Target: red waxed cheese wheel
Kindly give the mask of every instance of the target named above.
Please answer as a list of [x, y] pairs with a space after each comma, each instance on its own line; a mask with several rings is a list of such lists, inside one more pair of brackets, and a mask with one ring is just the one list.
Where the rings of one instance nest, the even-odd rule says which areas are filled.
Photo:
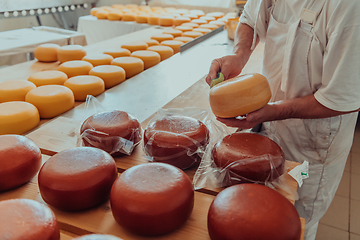
[[85, 235], [71, 239], [74, 240], [123, 240], [119, 238], [118, 237], [106, 234], [88, 234], [90, 235]]
[[257, 184], [239, 184], [227, 188], [218, 194], [209, 208], [208, 217], [208, 228], [209, 234], [212, 240], [264, 240], [300, 240], [301, 228], [300, 218], [295, 208], [288, 199], [269, 187]]
[[0, 239], [23, 240], [60, 240], [60, 233], [54, 213], [45, 205], [36, 201], [28, 199], [13, 199], [9, 200], [0, 201]]
[[[90, 146], [97, 147], [106, 151], [114, 156], [120, 155], [123, 153], [127, 153], [126, 148], [128, 147], [122, 145], [124, 139], [125, 139], [131, 142], [135, 145], [141, 140], [141, 132], [142, 132], [140, 124], [137, 119], [132, 116], [124, 111], [114, 110], [114, 111], [98, 113], [91, 116], [84, 121], [81, 127], [80, 132], [84, 136], [82, 138], [85, 145]], [[101, 137], [101, 141], [98, 140], [97, 137]]]
[[284, 153], [279, 145], [272, 140], [264, 136], [253, 133], [241, 133], [237, 132], [226, 136], [215, 145], [212, 151], [212, 157], [217, 167], [224, 168], [235, 162], [240, 163], [226, 168], [230, 170], [231, 184], [245, 182], [260, 182], [271, 181], [282, 175], [284, 171], [285, 157]]
[[24, 184], [33, 178], [39, 170], [41, 166], [41, 153], [39, 147], [31, 140], [23, 136], [19, 135], [1, 135], [0, 138], [0, 192], [12, 189]]
[[38, 177], [39, 188], [42, 197], [48, 204], [65, 211], [76, 211], [91, 208], [103, 202], [109, 198], [111, 187], [117, 176], [117, 168], [114, 160], [109, 154], [102, 150], [96, 148], [86, 147], [79, 147], [62, 151], [54, 155], [45, 162], [40, 170]]
[[125, 228], [137, 234], [150, 236], [164, 234], [172, 231], [180, 227], [190, 216], [194, 205], [194, 193], [192, 184], [188, 176], [181, 170], [168, 164], [160, 163], [146, 163], [132, 167], [121, 174], [112, 187], [110, 199], [112, 213], [116, 221]]
[[205, 125], [200, 121], [191, 117], [179, 116], [167, 116], [153, 122], [144, 130], [144, 147], [146, 154], [152, 157], [154, 161], [167, 163], [178, 167], [182, 169], [186, 169], [193, 166], [197, 166], [200, 161], [200, 156], [195, 152], [200, 148], [205, 149], [205, 148], [209, 141], [209, 131]]

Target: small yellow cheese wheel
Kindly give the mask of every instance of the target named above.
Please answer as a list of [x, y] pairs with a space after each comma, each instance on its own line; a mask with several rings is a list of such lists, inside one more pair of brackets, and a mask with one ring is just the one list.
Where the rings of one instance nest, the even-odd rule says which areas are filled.
[[201, 19], [194, 19], [190, 22], [192, 23], [201, 24], [207, 24], [208, 22], [208, 21]]
[[191, 19], [191, 20], [196, 19], [200, 18], [198, 16], [198, 15], [189, 13], [181, 15], [184, 17], [187, 17]]
[[13, 81], [8, 81], [0, 83], [0, 103], [4, 102], [15, 101], [25, 101], [25, 97], [28, 92], [33, 89], [36, 88], [36, 85], [28, 81], [20, 80], [11, 80]]
[[209, 13], [208, 13], [204, 16], [209, 16], [213, 17], [217, 19], [221, 18], [226, 15], [222, 12], [211, 12]]
[[149, 15], [147, 14], [140, 14], [136, 16], [135, 21], [138, 23], [148, 23], [148, 19]]
[[205, 34], [210, 32], [213, 30], [206, 28], [194, 28], [193, 31], [203, 33], [201, 34]]
[[201, 36], [204, 35], [203, 33], [194, 31], [187, 31], [189, 32], [184, 32], [182, 36], [187, 37], [191, 37], [196, 38]]
[[99, 77], [103, 80], [105, 84], [105, 88], [110, 88], [126, 80], [126, 75], [125, 70], [121, 67], [114, 65], [102, 65], [100, 66], [94, 67], [89, 73], [89, 75], [91, 75]]
[[203, 16], [205, 16], [205, 13], [201, 10], [189, 10], [189, 13], [194, 14], [195, 14], [200, 17]]
[[180, 52], [180, 48], [184, 43], [182, 41], [172, 40], [164, 40], [166, 41], [162, 41], [161, 44], [162, 45], [170, 47], [173, 49], [174, 53], [175, 54], [179, 52]]
[[175, 29], [171, 28], [166, 30], [162, 33], [165, 34], [169, 34], [173, 35], [174, 38], [177, 37], [181, 36], [183, 32], [180, 30]]
[[175, 12], [178, 13], [182, 14], [182, 15], [190, 13], [189, 12], [189, 10], [187, 9], [176, 9]]
[[174, 22], [174, 26], [179, 26], [183, 24], [184, 23], [188, 23], [192, 20], [191, 19], [187, 17], [182, 17], [183, 16], [179, 17], [175, 17]]
[[158, 45], [160, 44], [157, 40], [153, 39], [149, 39], [144, 41], [148, 44], [148, 47]]
[[192, 31], [193, 27], [180, 25], [181, 26], [176, 26], [175, 29], [180, 30], [183, 32]]
[[159, 25], [162, 26], [173, 26], [174, 24], [174, 17], [172, 16], [160, 16], [159, 19]]
[[76, 101], [85, 101], [88, 95], [96, 96], [104, 92], [105, 88], [105, 86], [104, 82], [100, 77], [87, 75], [82, 75], [80, 76], [76, 76], [68, 79], [64, 84], [64, 86], [68, 87], [73, 93]]
[[127, 13], [124, 13], [122, 19], [124, 21], [135, 21], [136, 19], [136, 14], [131, 12]]
[[95, 17], [96, 17], [96, 14], [99, 9], [100, 11], [100, 8], [95, 7], [90, 10], [90, 14]]
[[115, 58], [112, 62], [111, 64], [114, 65], [121, 67], [125, 70], [126, 76], [126, 78], [130, 78], [136, 75], [144, 70], [144, 62], [139, 58], [129, 56], [131, 57], [123, 57]]
[[122, 48], [115, 48], [111, 49], [106, 49], [108, 50], [104, 51], [104, 54], [107, 54], [113, 57], [114, 58], [126, 56], [130, 56], [131, 54], [131, 53], [128, 49]]
[[121, 9], [125, 8], [125, 5], [121, 4], [114, 4], [111, 6], [112, 8]]
[[44, 71], [33, 73], [27, 80], [35, 84], [37, 87], [45, 85], [63, 85], [64, 83], [68, 78], [68, 77], [64, 72], [55, 70], [46, 70], [48, 71]]
[[159, 25], [159, 15], [149, 15], [148, 20], [148, 24], [151, 25]]
[[41, 86], [29, 91], [25, 98], [26, 102], [33, 104], [38, 110], [41, 118], [51, 118], [61, 114], [69, 110], [74, 107], [74, 95], [72, 91], [68, 88], [64, 86], [58, 85], [44, 85], [46, 86]]
[[206, 20], [208, 22], [217, 20], [215, 19], [217, 18], [210, 16], [202, 16], [198, 19]]
[[86, 52], [83, 46], [79, 45], [65, 45], [67, 46], [63, 46], [58, 49], [57, 57], [61, 64], [62, 63], [67, 61], [76, 60], [81, 60], [86, 54]]
[[187, 22], [188, 23], [184, 23], [180, 26], [184, 26], [191, 27], [192, 29], [200, 26], [198, 25], [200, 24], [195, 23]]
[[118, 21], [122, 19], [122, 13], [117, 11], [111, 11], [113, 12], [109, 12], [107, 16], [107, 19], [111, 21]]
[[160, 55], [162, 61], [174, 55], [174, 51], [171, 47], [159, 45], [155, 45], [157, 46], [152, 46], [147, 49], [148, 50], [156, 52]]
[[173, 40], [174, 38], [174, 36], [170, 34], [158, 34], [154, 35], [150, 38], [153, 39], [154, 39], [161, 43], [162, 41], [169, 40]]
[[107, 19], [108, 14], [109, 12], [102, 9], [98, 10], [95, 14], [95, 15], [97, 18], [98, 19]]
[[198, 27], [203, 28], [207, 28], [211, 30], [214, 30], [218, 28], [218, 26], [214, 24], [202, 24]]
[[99, 53], [100, 54], [88, 54], [81, 59], [84, 61], [86, 61], [92, 64], [93, 66], [93, 67], [101, 65], [110, 65], [112, 60], [114, 59], [113, 57], [107, 54], [103, 54]]
[[191, 37], [185, 37], [182, 36], [174, 38], [174, 40], [180, 41], [184, 43], [190, 42], [191, 41], [195, 39]]
[[160, 54], [159, 54], [156, 52], [148, 50], [142, 50], [138, 51], [134, 51], [131, 55], [132, 57], [136, 57], [141, 59], [144, 63], [144, 69], [147, 69], [159, 63], [160, 63], [161, 59]]
[[59, 67], [58, 70], [64, 72], [68, 77], [68, 78], [80, 75], [88, 75], [89, 71], [93, 68], [93, 65], [90, 63], [86, 61], [78, 60], [73, 60], [75, 61], [70, 61], [62, 63]]
[[121, 49], [122, 48], [128, 49], [131, 52], [141, 50], [146, 50], [148, 46], [146, 42], [142, 41], [135, 41], [137, 42], [133, 42], [121, 45]]
[[219, 27], [223, 25], [225, 25], [226, 22], [218, 20], [214, 20], [216, 21], [210, 21], [209, 24], [218, 26]]
[[57, 52], [60, 47], [58, 44], [48, 43], [44, 43], [46, 44], [42, 44], [36, 47], [34, 51], [34, 56], [38, 61], [43, 62], [54, 62], [58, 61], [57, 54]]
[[32, 129], [38, 125], [40, 121], [39, 113], [36, 107], [30, 103], [25, 102], [21, 101], [13, 101], [11, 102], [0, 103], [0, 135], [5, 134], [22, 134]]

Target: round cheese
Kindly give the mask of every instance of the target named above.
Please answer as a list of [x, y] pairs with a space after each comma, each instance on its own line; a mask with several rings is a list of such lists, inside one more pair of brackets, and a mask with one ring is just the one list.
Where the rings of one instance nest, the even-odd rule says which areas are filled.
[[186, 31], [188, 32], [184, 32], [182, 36], [187, 37], [189, 37], [196, 38], [201, 36], [204, 35], [203, 33], [195, 31]]
[[206, 14], [201, 10], [189, 10], [189, 13], [195, 14], [199, 17], [203, 16]]
[[192, 29], [200, 26], [198, 25], [200, 24], [190, 22], [186, 22], [188, 23], [184, 23], [180, 26], [184, 26], [191, 27]]
[[126, 78], [130, 78], [136, 75], [144, 70], [144, 63], [140, 58], [134, 57], [120, 57], [114, 59], [111, 64], [114, 65], [118, 66], [124, 69], [126, 74]]
[[301, 235], [301, 227], [300, 218], [294, 206], [283, 195], [268, 187], [257, 184], [239, 184], [227, 188], [218, 194], [211, 204], [208, 214], [208, 232], [212, 240], [224, 240], [222, 239], [235, 240], [263, 239], [272, 240], [299, 240]]
[[189, 13], [181, 15], [184, 17], [187, 17], [191, 19], [191, 20], [196, 19], [200, 18], [198, 16], [198, 15]]
[[140, 51], [134, 51], [131, 55], [132, 57], [136, 57], [141, 59], [144, 63], [144, 69], [147, 69], [161, 62], [161, 55], [156, 52], [148, 50], [142, 50]]
[[27, 80], [35, 84], [37, 87], [45, 85], [63, 85], [66, 80], [68, 79], [67, 75], [63, 72], [62, 71], [50, 70], [46, 70], [48, 71], [44, 71], [33, 73]]
[[210, 16], [216, 18], [216, 19], [221, 18], [225, 15], [223, 12], [209, 12], [211, 13], [207, 13], [206, 16]]
[[110, 88], [126, 80], [126, 75], [125, 70], [121, 67], [113, 65], [101, 65], [103, 66], [98, 66], [93, 68], [89, 73], [89, 75], [97, 76], [98, 77], [102, 79], [105, 84], [105, 88]]
[[68, 79], [64, 84], [64, 86], [68, 87], [73, 93], [76, 101], [85, 101], [88, 95], [96, 96], [104, 92], [105, 88], [105, 86], [104, 82], [100, 77], [87, 75], [82, 75], [80, 76], [76, 76]]
[[96, 7], [95, 7], [90, 10], [90, 14], [95, 17], [96, 17], [96, 14], [99, 9], [100, 11], [100, 8]]
[[20, 101], [14, 101], [8, 102], [0, 103], [0, 134], [22, 134], [32, 129], [38, 125], [40, 121], [40, 118], [38, 110], [35, 106], [29, 103]]
[[36, 85], [31, 82], [22, 80], [11, 80], [13, 81], [8, 81], [0, 83], [0, 103], [4, 102], [15, 101], [25, 101], [25, 95], [31, 90], [37, 87], [36, 86]]
[[0, 135], [0, 192], [9, 190], [15, 188], [24, 184], [31, 180], [36, 174], [39, 170], [41, 166], [42, 160], [41, 162], [42, 156], [39, 147], [31, 140], [26, 137], [19, 135], [14, 135], [9, 134], [5, 135]]
[[148, 50], [156, 52], [160, 55], [161, 61], [162, 61], [174, 55], [174, 51], [171, 47], [159, 45], [157, 46], [152, 46], [147, 49]]
[[184, 43], [182, 41], [172, 40], [166, 40], [161, 42], [161, 45], [167, 46], [172, 48], [174, 52], [174, 54], [180, 52], [180, 48]]
[[126, 7], [125, 6], [124, 4], [114, 4], [110, 7], [115, 8], [120, 10]]
[[101, 9], [97, 11], [96, 11], [95, 15], [97, 18], [98, 19], [107, 19], [108, 14], [109, 12], [102, 9]]
[[68, 77], [68, 78], [80, 75], [88, 75], [90, 70], [93, 68], [93, 65], [90, 63], [86, 61], [78, 60], [72, 60], [74, 61], [70, 61], [62, 63], [58, 68], [58, 70], [65, 73]]
[[191, 37], [187, 37], [181, 36], [182, 37], [178, 37], [174, 38], [174, 40], [183, 42], [184, 43], [190, 42], [191, 41], [195, 39]]
[[113, 21], [118, 21], [122, 19], [122, 13], [117, 11], [111, 11], [113, 12], [109, 12], [107, 16], [107, 19]]
[[136, 19], [136, 14], [131, 12], [127, 12], [129, 13], [124, 13], [122, 19], [124, 21], [135, 21]]
[[115, 48], [111, 49], [106, 49], [108, 50], [104, 51], [104, 54], [107, 54], [113, 57], [114, 58], [128, 56], [132, 55], [131, 54], [131, 53], [128, 49], [122, 48]]
[[174, 17], [172, 16], [160, 16], [159, 19], [159, 25], [162, 26], [173, 26], [174, 24]]
[[159, 25], [159, 15], [157, 15], [151, 14], [153, 15], [149, 15], [148, 20], [148, 24], [151, 25]]
[[173, 231], [183, 225], [192, 213], [194, 202], [194, 193], [192, 184], [188, 176], [181, 170], [168, 164], [158, 163], [147, 163], [132, 167], [121, 174], [112, 187], [110, 199], [112, 213], [116, 221], [125, 228], [137, 234], [151, 236], [164, 234]]
[[123, 240], [115, 236], [106, 234], [87, 234], [89, 235], [85, 235], [78, 237], [71, 239], [73, 240]]
[[200, 25], [202, 24], [206, 24], [209, 22], [203, 19], [194, 19], [190, 22], [193, 23], [195, 23]]
[[136, 16], [135, 21], [138, 23], [148, 23], [148, 19], [149, 15], [147, 14], [140, 14]]
[[57, 54], [58, 61], [61, 63], [73, 60], [81, 60], [86, 54], [86, 52], [83, 46], [79, 45], [67, 45], [59, 48]]
[[44, 85], [46, 86], [41, 86], [29, 91], [25, 98], [26, 102], [33, 104], [38, 110], [41, 118], [51, 118], [61, 114], [69, 110], [74, 107], [74, 96], [71, 90], [65, 86], [57, 85]]
[[190, 18], [186, 17], [175, 17], [174, 22], [174, 26], [179, 26], [183, 24], [184, 23], [190, 22], [191, 20]]
[[181, 36], [183, 32], [180, 30], [178, 30], [171, 28], [166, 30], [162, 33], [165, 34], [171, 34], [174, 38], [177, 37]]
[[57, 52], [60, 47], [58, 44], [48, 43], [44, 44], [42, 44], [36, 47], [34, 51], [34, 56], [38, 61], [43, 62], [54, 62], [58, 61], [57, 54]]
[[215, 21], [210, 21], [209, 24], [213, 25], [217, 25], [219, 27], [226, 24], [225, 23], [225, 22], [217, 20]]
[[217, 18], [210, 16], [202, 16], [198, 19], [206, 20], [208, 22], [217, 20], [215, 19]]
[[134, 41], [136, 42], [126, 43], [128, 44], [124, 44], [120, 47], [123, 48], [127, 49], [131, 52], [132, 52], [140, 50], [146, 50], [148, 46], [146, 42], [142, 41]]
[[150, 38], [153, 39], [154, 39], [161, 43], [162, 41], [169, 40], [173, 40], [174, 38], [174, 36], [170, 34], [158, 34], [154, 35]]
[[95, 206], [105, 201], [109, 198], [111, 187], [117, 177], [117, 168], [114, 159], [107, 153], [100, 149], [89, 147], [78, 147], [59, 152], [48, 159], [43, 165], [39, 172], [38, 178], [38, 182], [40, 193], [44, 201], [50, 205], [64, 211], [77, 211], [87, 209]]
[[192, 31], [193, 27], [180, 25], [181, 26], [176, 26], [175, 29], [180, 30], [183, 32]]
[[160, 44], [157, 40], [153, 39], [149, 39], [144, 41], [148, 44], [148, 47], [158, 45]]
[[3, 239], [20, 240], [28, 239], [45, 240], [60, 240], [60, 232], [56, 218], [52, 210], [45, 205], [36, 201], [28, 199], [12, 199], [10, 200], [5, 200], [0, 202], [0, 231]]
[[218, 26], [214, 24], [202, 24], [198, 27], [203, 28], [208, 28], [206, 29], [214, 30], [218, 28]]
[[108, 55], [109, 54], [103, 54], [99, 53], [101, 54], [88, 54], [81, 59], [84, 61], [86, 61], [92, 64], [93, 66], [93, 67], [101, 65], [110, 65], [113, 59], [114, 59], [113, 57]]
[[213, 30], [206, 28], [194, 28], [193, 31], [203, 33], [201, 34], [205, 34], [210, 32]]

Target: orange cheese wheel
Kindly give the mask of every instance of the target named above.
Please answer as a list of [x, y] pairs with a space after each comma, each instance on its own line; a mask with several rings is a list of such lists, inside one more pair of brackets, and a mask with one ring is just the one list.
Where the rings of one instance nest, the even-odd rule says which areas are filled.
[[201, 36], [204, 35], [203, 33], [195, 31], [186, 31], [188, 32], [184, 32], [182, 36], [187, 37], [189, 37], [196, 38]]
[[177, 41], [183, 41], [181, 42], [185, 43], [189, 42], [195, 39], [191, 37], [187, 37], [181, 36], [182, 37], [177, 37], [173, 39]]
[[162, 61], [174, 55], [174, 51], [171, 47], [159, 45], [157, 46], [152, 46], [147, 49], [148, 50], [156, 52], [160, 55], [161, 61]]
[[74, 96], [72, 91], [68, 88], [64, 86], [58, 85], [44, 85], [46, 86], [41, 86], [29, 91], [25, 98], [26, 102], [33, 104], [38, 110], [41, 118], [51, 118], [61, 114], [69, 110], [74, 107]]
[[185, 26], [190, 27], [193, 29], [194, 28], [199, 27], [199, 24], [190, 22], [185, 23], [181, 24], [181, 26]]
[[76, 101], [85, 101], [88, 95], [96, 96], [104, 92], [105, 88], [105, 86], [104, 81], [100, 78], [96, 76], [84, 75], [80, 75], [82, 76], [76, 76], [68, 79], [64, 84], [64, 86], [68, 87], [73, 93]]
[[31, 82], [22, 80], [11, 80], [13, 81], [8, 81], [0, 83], [0, 103], [4, 102], [15, 101], [25, 101], [25, 95], [31, 90], [37, 87], [36, 86], [36, 85]]
[[105, 84], [105, 88], [110, 88], [126, 80], [126, 75], [125, 70], [121, 67], [113, 65], [102, 65], [100, 66], [94, 67], [89, 73], [89, 75], [91, 75], [99, 77], [103, 80]]
[[148, 46], [146, 42], [142, 41], [135, 41], [137, 42], [133, 42], [121, 45], [121, 49], [122, 48], [128, 49], [131, 53], [132, 52], [140, 50], [146, 50]]
[[96, 14], [99, 9], [100, 11], [100, 8], [95, 7], [90, 10], [90, 14], [95, 17], [96, 17]]
[[38, 61], [43, 62], [54, 62], [58, 61], [57, 54], [57, 52], [60, 47], [58, 44], [48, 43], [44, 44], [42, 44], [36, 47], [34, 51], [34, 56]]
[[180, 48], [184, 43], [182, 41], [172, 40], [164, 40], [166, 41], [162, 41], [161, 44], [162, 45], [170, 47], [173, 49], [174, 53], [175, 54], [179, 52], [180, 52]]
[[22, 134], [32, 129], [38, 125], [40, 121], [40, 118], [38, 110], [34, 105], [26, 102], [18, 101], [13, 101], [9, 102], [0, 103], [0, 134]]
[[113, 21], [118, 21], [122, 19], [122, 14], [121, 12], [113, 11], [111, 12], [109, 12], [107, 16], [107, 19]]
[[159, 54], [156, 52], [148, 50], [142, 50], [138, 51], [134, 51], [131, 55], [131, 57], [136, 57], [141, 59], [144, 63], [144, 69], [147, 69], [159, 63], [160, 63], [161, 59], [160, 54]]
[[207, 24], [209, 22], [203, 19], [194, 19], [190, 22], [192, 23], [201, 24], [199, 25], [203, 24]]
[[136, 16], [135, 21], [138, 23], [148, 23], [148, 19], [149, 15], [147, 14], [140, 14]]
[[44, 163], [39, 172], [38, 179], [38, 184], [41, 195], [45, 202], [52, 206], [65, 211], [77, 211], [87, 209], [95, 206], [105, 201], [109, 198], [111, 187], [117, 177], [117, 168], [114, 160], [111, 155], [100, 149], [89, 147], [78, 147], [59, 152], [51, 157]]
[[187, 23], [191, 21], [191, 19], [187, 17], [175, 17], [174, 22], [174, 26], [179, 26], [183, 24], [183, 23]]
[[113, 57], [114, 58], [128, 56], [132, 55], [131, 54], [131, 53], [128, 49], [122, 48], [114, 48], [112, 49], [108, 49], [104, 51], [104, 54], [107, 54]]
[[110, 62], [114, 59], [113, 57], [108, 55], [109, 54], [104, 54], [98, 53], [100, 54], [88, 54], [81, 59], [84, 61], [86, 61], [92, 64], [93, 66], [93, 67], [101, 65], [108, 65], [112, 63]]
[[260, 74], [254, 73], [256, 74], [247, 74], [238, 76], [220, 83], [210, 89], [209, 98], [210, 105], [213, 112], [217, 117], [230, 118], [244, 115], [259, 109], [266, 105], [269, 101], [271, 97], [271, 92], [269, 84], [266, 78]]
[[62, 71], [50, 70], [46, 70], [48, 71], [44, 71], [33, 73], [27, 80], [33, 83], [37, 86], [50, 85], [63, 85], [66, 80], [68, 79], [67, 75], [63, 72]]
[[207, 24], [215, 25], [219, 26], [217, 27], [224, 25], [225, 25], [226, 22], [221, 21], [217, 20], [213, 21], [211, 21]]
[[149, 15], [148, 20], [148, 24], [151, 25], [159, 25], [159, 15]]
[[194, 14], [196, 14], [198, 17], [205, 16], [205, 13], [201, 10], [191, 9], [193, 10], [189, 10], [189, 13]]
[[68, 77], [68, 78], [80, 75], [88, 75], [89, 71], [93, 68], [93, 65], [90, 63], [86, 61], [78, 60], [72, 60], [74, 61], [70, 61], [62, 63], [58, 68], [58, 70], [64, 72]]
[[173, 40], [174, 38], [174, 36], [170, 34], [158, 34], [154, 35], [150, 38], [153, 39], [154, 39], [161, 43], [162, 41], [167, 40]]
[[176, 26], [175, 29], [180, 30], [183, 32], [192, 31], [193, 27], [180, 25], [181, 26]]
[[202, 16], [198, 19], [206, 20], [208, 22], [217, 20], [215, 19], [217, 18], [210, 16]]
[[171, 28], [166, 30], [162, 33], [165, 34], [171, 34], [174, 38], [177, 37], [181, 36], [183, 32], [180, 30], [178, 30]]
[[221, 18], [225, 15], [223, 12], [209, 12], [211, 13], [207, 13], [206, 16], [210, 16], [216, 18], [216, 19]]
[[137, 234], [151, 236], [164, 234], [173, 231], [183, 225], [191, 215], [194, 203], [194, 193], [192, 184], [188, 176], [181, 170], [168, 164], [160, 163], [145, 163], [130, 168], [121, 174], [112, 187], [110, 198], [111, 208], [114, 218], [121, 226]]
[[113, 4], [111, 7], [113, 8], [120, 9], [120, 10], [126, 7], [125, 6], [124, 4]]
[[136, 14], [131, 12], [127, 13], [124, 13], [122, 17], [122, 21], [135, 21], [136, 19]]
[[200, 18], [197, 16], [199, 15], [188, 13], [186, 14], [181, 15], [184, 17], [187, 17], [191, 19], [192, 20]]
[[112, 62], [111, 64], [114, 65], [121, 67], [125, 70], [126, 76], [126, 78], [130, 78], [136, 75], [144, 70], [144, 62], [139, 58], [129, 56], [131, 57], [123, 57], [115, 58]]
[[144, 41], [148, 44], [148, 47], [158, 45], [160, 44], [157, 40], [153, 39], [149, 39]]
[[86, 52], [83, 46], [79, 45], [67, 45], [59, 48], [58, 51], [57, 57], [61, 64], [62, 63], [67, 61], [76, 60], [81, 60], [86, 54]]
[[213, 30], [206, 28], [201, 28], [203, 27], [199, 28], [194, 28], [193, 31], [203, 33], [201, 34], [205, 34], [210, 32]]
[[219, 27], [217, 25], [213, 24], [202, 24], [198, 27], [203, 28], [207, 28], [213, 30], [217, 29]]
[[162, 26], [173, 26], [174, 24], [174, 17], [172, 16], [160, 16], [159, 19], [159, 25]]
[[1, 235], [6, 238], [2, 239], [21, 240], [27, 239], [46, 240], [60, 240], [60, 233], [57, 221], [55, 216], [51, 209], [44, 204], [38, 202], [30, 199], [12, 199], [10, 200], [5, 200], [0, 202], [0, 229]]
[[95, 15], [97, 18], [98, 19], [107, 19], [108, 14], [109, 12], [102, 9], [101, 9], [97, 11], [96, 11]]
[[85, 235], [78, 237], [71, 239], [73, 240], [123, 240], [115, 236], [106, 234], [87, 234], [89, 235]]

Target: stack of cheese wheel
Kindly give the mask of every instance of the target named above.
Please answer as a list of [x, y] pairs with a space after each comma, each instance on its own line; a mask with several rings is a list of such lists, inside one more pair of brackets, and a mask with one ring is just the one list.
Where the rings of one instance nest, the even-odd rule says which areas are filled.
[[104, 54], [107, 54], [113, 57], [114, 58], [128, 56], [132, 55], [131, 54], [131, 53], [128, 49], [122, 48], [117, 49], [113, 48], [115, 49], [109, 49], [104, 51]]
[[0, 83], [0, 103], [4, 102], [15, 101], [25, 101], [25, 97], [28, 92], [33, 89], [37, 86], [31, 82], [27, 81], [19, 80], [14, 80], [12, 81], [8, 81]]
[[26, 183], [32, 179], [36, 174], [39, 170], [41, 166], [41, 153], [39, 147], [31, 140], [26, 137], [19, 135], [13, 135], [10, 134], [6, 135], [0, 135], [0, 192], [9, 190], [20, 186]]
[[92, 64], [93, 68], [94, 67], [101, 65], [110, 65], [112, 61], [114, 58], [111, 56], [107, 54], [88, 54], [81, 59], [84, 61], [86, 61]]
[[154, 46], [151, 46], [147, 48], [147, 50], [156, 52], [160, 55], [161, 61], [162, 61], [174, 55], [174, 51], [171, 47], [162, 45], [158, 45]]
[[121, 67], [113, 65], [102, 65], [93, 68], [90, 70], [89, 75], [97, 76], [98, 77], [102, 79], [105, 84], [105, 88], [110, 88], [126, 80], [126, 75], [125, 70]]
[[147, 69], [159, 63], [161, 60], [160, 54], [156, 52], [148, 50], [141, 50], [137, 51], [134, 51], [131, 55], [131, 57], [136, 57], [141, 59], [144, 63], [144, 69]]
[[116, 221], [125, 228], [137, 234], [151, 236], [164, 234], [173, 231], [181, 226], [190, 217], [194, 203], [194, 193], [192, 184], [188, 176], [181, 170], [168, 164], [158, 163], [147, 163], [132, 167], [121, 174], [112, 187], [110, 199], [112, 213]]
[[104, 92], [105, 90], [105, 86], [104, 82], [100, 77], [87, 75], [80, 75], [82, 76], [77, 76], [69, 78], [63, 85], [67, 87], [73, 92], [74, 96], [75, 101], [85, 101], [88, 95], [96, 96]]
[[62, 151], [49, 158], [43, 165], [39, 172], [38, 179], [39, 188], [42, 198], [50, 205], [65, 211], [77, 211], [87, 209], [95, 206], [105, 201], [109, 198], [111, 187], [117, 177], [117, 170], [115, 162], [111, 155], [100, 149], [89, 147], [79, 147]]
[[57, 55], [58, 61], [61, 63], [73, 60], [81, 60], [86, 54], [86, 52], [83, 46], [79, 45], [67, 45], [59, 48], [58, 47]]
[[138, 74], [143, 71], [144, 71], [144, 61], [139, 58], [133, 57], [129, 56], [131, 57], [123, 57], [115, 58], [111, 63], [111, 65], [119, 66], [125, 70], [126, 78], [130, 78]]
[[45, 71], [42, 71], [34, 73], [28, 78], [28, 82], [29, 81], [35, 84], [37, 87], [45, 85], [63, 85], [68, 78], [68, 77], [64, 72], [53, 70], [49, 70]]
[[43, 62], [54, 62], [58, 61], [58, 57], [57, 55], [58, 53], [58, 49], [61, 47], [57, 44], [49, 43], [45, 43], [47, 44], [42, 44], [36, 47], [34, 51], [34, 56], [38, 61]]

